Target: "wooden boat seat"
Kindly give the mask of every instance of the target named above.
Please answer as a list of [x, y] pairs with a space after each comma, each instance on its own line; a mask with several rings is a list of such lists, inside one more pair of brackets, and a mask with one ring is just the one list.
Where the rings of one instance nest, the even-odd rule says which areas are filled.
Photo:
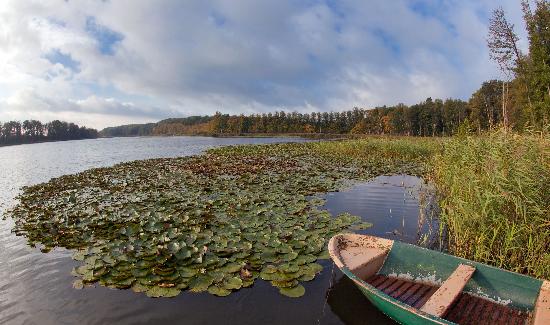
[[460, 264], [444, 283], [433, 294], [419, 310], [438, 317], [442, 317], [452, 305], [462, 292], [463, 288], [472, 276], [475, 271], [475, 267], [463, 264]]
[[366, 279], [377, 273], [384, 263], [386, 257], [392, 246], [394, 241], [380, 238], [369, 237], [353, 234], [348, 234], [345, 236], [333, 237], [329, 243], [329, 251], [334, 256], [340, 256], [335, 262], [339, 268], [346, 267], [358, 277], [362, 279]]

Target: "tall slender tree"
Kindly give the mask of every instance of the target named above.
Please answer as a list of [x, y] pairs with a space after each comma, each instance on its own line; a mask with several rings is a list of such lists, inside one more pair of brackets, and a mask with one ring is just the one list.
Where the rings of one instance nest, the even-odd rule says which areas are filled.
[[[518, 46], [519, 38], [514, 30], [514, 25], [508, 22], [503, 8], [499, 7], [493, 11], [489, 24], [489, 30], [487, 39], [487, 43], [489, 50], [490, 58], [496, 62], [507, 79], [511, 80], [518, 72], [522, 73], [522, 63], [523, 55]], [[506, 82], [502, 81], [502, 108], [503, 122], [506, 130], [509, 123], [508, 119], [506, 95]]]

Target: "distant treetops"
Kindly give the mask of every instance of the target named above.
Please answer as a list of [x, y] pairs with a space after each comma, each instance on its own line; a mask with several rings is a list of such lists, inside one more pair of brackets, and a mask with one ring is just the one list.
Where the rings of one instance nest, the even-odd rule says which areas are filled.
[[16, 121], [11, 121], [0, 124], [0, 146], [7, 145], [52, 141], [72, 140], [97, 138], [99, 134], [97, 130], [62, 121], [57, 120], [47, 123], [43, 123], [36, 120], [26, 120], [22, 122]]

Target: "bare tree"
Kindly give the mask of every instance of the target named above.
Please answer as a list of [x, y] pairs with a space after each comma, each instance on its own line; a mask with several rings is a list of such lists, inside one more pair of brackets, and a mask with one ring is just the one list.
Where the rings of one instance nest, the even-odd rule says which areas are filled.
[[[494, 10], [490, 21], [487, 42], [491, 59], [497, 63], [504, 74], [507, 80], [511, 80], [520, 69], [523, 56], [517, 45], [519, 38], [514, 31], [514, 25], [507, 21], [504, 10], [501, 7]], [[503, 80], [502, 87], [502, 111], [504, 126], [506, 129], [508, 126], [507, 101], [507, 82]]]

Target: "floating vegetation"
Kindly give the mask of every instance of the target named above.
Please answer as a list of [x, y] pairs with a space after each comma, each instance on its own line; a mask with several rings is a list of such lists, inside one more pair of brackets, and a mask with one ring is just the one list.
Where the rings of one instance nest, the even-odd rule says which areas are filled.
[[300, 297], [306, 292], [301, 282], [313, 280], [323, 269], [317, 261], [328, 257], [325, 244], [331, 236], [351, 228], [366, 228], [370, 225], [349, 214], [334, 216], [322, 208], [324, 202], [314, 195], [337, 190], [352, 180], [367, 179], [380, 174], [403, 172], [414, 174], [422, 170], [422, 157], [401, 159], [393, 154], [373, 157], [372, 142], [354, 141], [355, 150], [362, 150], [357, 144], [363, 142], [364, 155], [351, 158], [328, 151], [324, 144], [315, 143], [225, 147], [194, 157], [146, 160], [119, 164], [109, 168], [92, 169], [85, 172], [53, 179], [46, 183], [24, 188], [17, 205], [7, 214], [15, 220], [14, 232], [27, 238], [30, 246], [39, 246], [44, 253], [58, 246], [73, 250], [73, 258], [82, 263], [72, 271], [77, 278], [73, 286], [78, 289], [95, 283], [112, 288], [133, 290], [151, 297], [174, 297], [184, 290], [227, 296], [233, 291], [252, 286], [257, 278], [268, 281], [287, 297]]

